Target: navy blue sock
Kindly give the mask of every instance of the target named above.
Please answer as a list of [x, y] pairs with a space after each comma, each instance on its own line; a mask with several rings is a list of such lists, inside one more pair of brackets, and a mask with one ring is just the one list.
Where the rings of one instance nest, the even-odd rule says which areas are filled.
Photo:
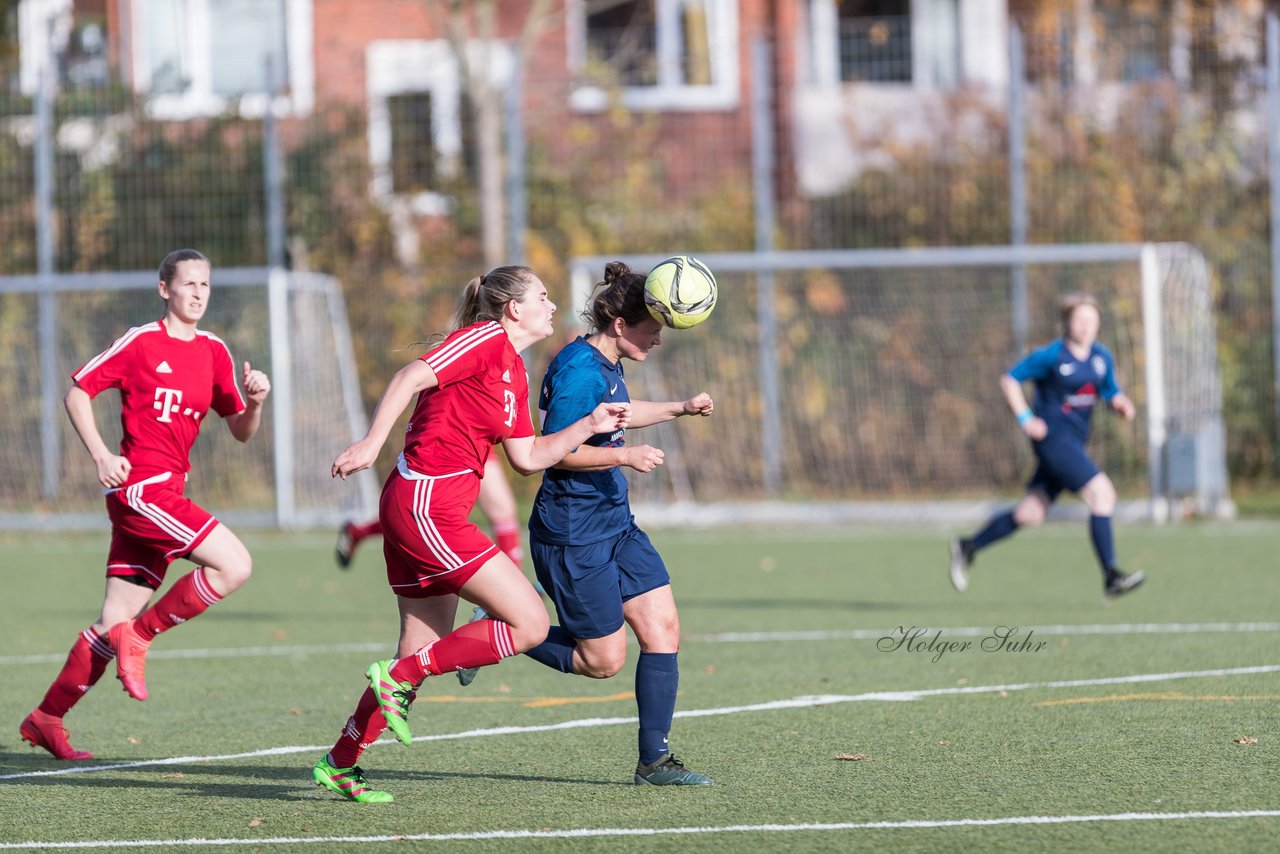
[[576, 641], [562, 626], [552, 625], [549, 630], [547, 637], [542, 643], [528, 650], [524, 654], [549, 667], [567, 673], [574, 673], [573, 654], [576, 647]]
[[1096, 554], [1105, 578], [1110, 578], [1115, 572], [1116, 561], [1112, 522], [1112, 518], [1107, 516], [1090, 515], [1090, 531], [1093, 544]]
[[677, 653], [651, 653], [641, 652], [638, 659], [635, 678], [635, 693], [639, 716], [639, 759], [641, 764], [650, 765], [669, 752], [668, 737], [674, 714], [679, 677]]
[[1014, 533], [1018, 527], [1012, 509], [992, 517], [981, 531], [968, 541], [974, 553], [975, 552]]

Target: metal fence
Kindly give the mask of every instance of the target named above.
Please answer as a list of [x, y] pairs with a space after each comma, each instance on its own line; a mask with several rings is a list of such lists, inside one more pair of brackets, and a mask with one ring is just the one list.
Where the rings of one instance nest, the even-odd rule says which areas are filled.
[[[592, 25], [577, 57], [571, 25], [552, 23], [519, 55], [511, 32], [470, 67], [504, 92], [496, 125], [471, 96], [446, 39], [417, 31], [370, 44], [354, 58], [325, 57], [366, 82], [356, 98], [318, 97], [307, 110], [263, 109], [249, 97], [227, 97], [224, 111], [177, 118], [121, 82], [106, 53], [94, 53], [77, 23], [41, 91], [24, 86], [20, 50], [0, 52], [0, 275], [140, 269], [152, 266], [171, 248], [194, 244], [221, 266], [284, 265], [336, 275], [347, 293], [365, 405], [370, 408], [396, 365], [415, 355], [405, 348], [443, 325], [459, 287], [484, 266], [497, 228], [504, 258], [527, 261], [540, 272], [568, 315], [568, 258], [649, 253], [1166, 241], [1193, 243], [1207, 258], [1214, 288], [1230, 468], [1236, 479], [1274, 478], [1278, 472], [1270, 228], [1275, 200], [1268, 146], [1278, 146], [1280, 118], [1268, 119], [1268, 79], [1277, 79], [1277, 50], [1268, 54], [1257, 4], [1176, 4], [1178, 15], [1151, 12], [1168, 4], [1061, 4], [1016, 4], [1020, 37], [966, 32], [966, 21], [892, 17], [839, 18], [844, 4], [814, 2], [806, 7], [837, 15], [829, 28], [811, 21], [803, 46], [767, 42], [739, 10], [730, 50], [719, 35], [723, 20], [684, 18], [676, 29], [689, 55], [647, 66], [643, 56], [670, 57], [669, 28], [631, 42]], [[38, 324], [35, 308], [10, 306], [0, 326], [0, 351], [20, 346], [12, 330]], [[827, 292], [817, 279], [796, 290], [800, 313], [823, 314]], [[495, 146], [506, 167], [496, 185], [485, 170]], [[280, 103], [292, 104], [295, 81], [281, 70]], [[535, 380], [548, 347], [530, 359]], [[227, 53], [226, 63], [260, 61]]]

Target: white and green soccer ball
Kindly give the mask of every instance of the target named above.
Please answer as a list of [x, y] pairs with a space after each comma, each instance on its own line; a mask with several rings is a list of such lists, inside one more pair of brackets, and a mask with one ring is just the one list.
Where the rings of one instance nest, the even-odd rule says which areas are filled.
[[644, 299], [650, 314], [667, 327], [677, 329], [688, 329], [701, 323], [709, 317], [717, 303], [717, 285], [713, 275], [706, 265], [692, 256], [680, 255], [663, 260], [649, 272], [645, 284]]

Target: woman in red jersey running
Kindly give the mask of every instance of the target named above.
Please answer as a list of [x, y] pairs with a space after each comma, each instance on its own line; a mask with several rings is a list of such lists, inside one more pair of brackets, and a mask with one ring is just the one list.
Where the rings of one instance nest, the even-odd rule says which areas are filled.
[[[236, 385], [234, 361], [222, 340], [197, 328], [209, 305], [212, 269], [208, 258], [192, 248], [170, 252], [160, 266], [158, 291], [167, 308], [163, 319], [132, 329], [73, 374], [74, 383], [64, 400], [71, 423], [96, 465], [112, 527], [106, 570], [107, 580], [100, 618], [78, 636], [64, 665], [38, 707], [19, 725], [21, 738], [61, 759], [90, 759], [93, 754], [72, 748], [62, 718], [102, 675], [113, 656], [125, 691], [138, 700], [146, 700], [145, 655], [154, 636], [197, 616], [248, 580], [253, 564], [245, 545], [210, 513], [183, 495], [191, 449], [209, 409], [221, 415], [235, 438], [246, 443], [259, 428], [262, 405], [270, 390], [268, 377], [245, 362], [242, 371], [243, 395]], [[97, 428], [90, 400], [109, 387], [120, 390], [123, 436], [118, 454], [108, 448]], [[152, 607], [147, 607], [172, 561], [185, 556], [198, 567], [178, 580]]]
[[[541, 599], [519, 568], [469, 520], [492, 447], [501, 442], [512, 468], [525, 475], [551, 467], [592, 435], [625, 429], [632, 413], [628, 403], [601, 403], [591, 413], [557, 433], [535, 437], [528, 409], [528, 380], [520, 352], [552, 334], [555, 306], [537, 275], [525, 266], [506, 266], [471, 280], [464, 290], [448, 333], [439, 344], [395, 374], [377, 407], [368, 434], [337, 456], [331, 474], [345, 478], [372, 465], [401, 412], [418, 395], [397, 467], [387, 479], [379, 505], [388, 581], [396, 595], [400, 614], [399, 658], [373, 662], [366, 671], [370, 683], [331, 751], [312, 769], [314, 782], [357, 802], [391, 802], [391, 793], [370, 789], [356, 760], [388, 725], [403, 744], [412, 741], [406, 715], [425, 677], [493, 664], [539, 644], [546, 636], [550, 622]], [[453, 630], [458, 596], [482, 607], [489, 615]]]

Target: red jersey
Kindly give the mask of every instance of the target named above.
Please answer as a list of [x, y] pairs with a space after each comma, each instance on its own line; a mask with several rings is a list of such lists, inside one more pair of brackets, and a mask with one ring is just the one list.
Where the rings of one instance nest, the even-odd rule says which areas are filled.
[[200, 330], [191, 342], [170, 336], [164, 322], [153, 322], [130, 330], [71, 376], [92, 399], [108, 387], [120, 389], [123, 436], [119, 452], [132, 464], [127, 485], [162, 472], [184, 474], [190, 469], [189, 452], [197, 437], [203, 417], [211, 408], [223, 417], [245, 410], [246, 404], [235, 381], [233, 360], [223, 340]]
[[434, 370], [439, 386], [420, 393], [407, 429], [404, 459], [411, 471], [428, 475], [441, 475], [470, 470], [480, 475], [493, 446], [511, 437], [534, 436], [528, 408], [528, 382], [525, 366], [500, 323], [485, 320], [451, 333], [442, 344], [420, 357]]

